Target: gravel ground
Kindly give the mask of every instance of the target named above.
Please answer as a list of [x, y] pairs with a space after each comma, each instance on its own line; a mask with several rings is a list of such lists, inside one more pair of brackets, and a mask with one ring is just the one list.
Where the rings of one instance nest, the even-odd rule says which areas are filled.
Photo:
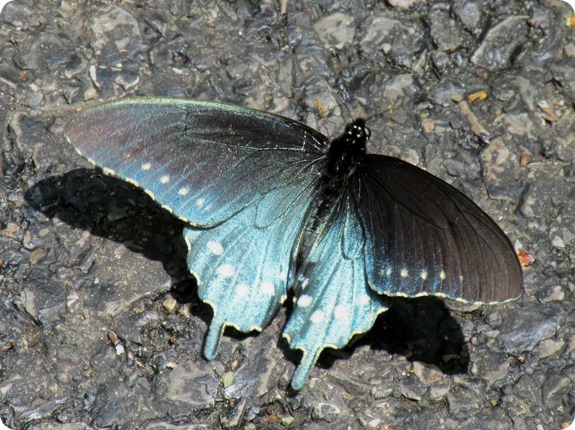
[[[0, 299], [0, 418], [12, 429], [287, 429], [562, 429], [572, 422], [575, 410], [575, 18], [569, 6], [559, 1], [461, 1], [430, 4], [421, 0], [289, 1], [284, 16], [277, 1], [146, 0], [53, 2], [29, 0], [9, 2], [0, 15]], [[324, 353], [303, 391], [293, 392], [287, 387], [299, 357], [281, 339], [286, 309], [259, 335], [230, 334], [223, 338], [219, 361], [206, 362], [200, 354], [211, 312], [195, 297], [195, 285], [186, 268], [182, 223], [158, 207], [142, 191], [93, 169], [67, 145], [60, 128], [77, 107], [132, 95], [178, 96], [230, 102], [294, 117], [334, 137], [352, 117], [366, 116], [372, 132], [371, 151], [400, 157], [426, 169], [467, 193], [503, 227], [518, 250], [536, 259], [525, 271], [525, 293], [516, 301], [496, 306], [462, 306], [432, 298], [394, 301], [392, 309], [380, 317], [372, 331], [344, 350]]]

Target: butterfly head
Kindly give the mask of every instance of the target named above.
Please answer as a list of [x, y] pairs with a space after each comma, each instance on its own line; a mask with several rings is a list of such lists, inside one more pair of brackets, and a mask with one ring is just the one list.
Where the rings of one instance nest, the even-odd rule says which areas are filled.
[[354, 121], [346, 126], [345, 133], [346, 146], [354, 151], [361, 150], [363, 153], [365, 150], [367, 140], [370, 138], [371, 134], [370, 130], [366, 126], [364, 119], [359, 118], [354, 120]]
[[366, 151], [366, 145], [367, 141], [370, 136], [370, 130], [366, 127], [364, 119], [357, 119], [346, 126], [345, 131], [342, 135], [332, 141], [329, 148], [328, 157], [329, 161], [328, 168], [329, 175], [333, 175], [336, 177], [343, 177], [348, 176], [354, 172], [356, 165], [364, 158]]

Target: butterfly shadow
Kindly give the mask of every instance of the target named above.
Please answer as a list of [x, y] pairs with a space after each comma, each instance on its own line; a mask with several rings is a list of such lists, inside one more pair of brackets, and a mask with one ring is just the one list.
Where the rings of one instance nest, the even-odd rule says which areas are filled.
[[[339, 359], [346, 359], [353, 355], [355, 350], [368, 345], [373, 350], [385, 351], [390, 354], [404, 357], [411, 362], [417, 361], [436, 366], [443, 374], [466, 374], [469, 366], [469, 352], [460, 325], [453, 317], [450, 310], [440, 298], [431, 297], [405, 298], [394, 297], [388, 299], [390, 308], [379, 316], [371, 330], [365, 334], [357, 336], [347, 347], [340, 350], [326, 349], [320, 356], [316, 365], [324, 369], [330, 369]], [[297, 365], [300, 360], [300, 353], [289, 349], [286, 341], [282, 338], [279, 343], [287, 359]]]
[[[27, 190], [24, 197], [30, 205], [50, 218], [56, 217], [68, 225], [81, 230], [88, 230], [93, 235], [112, 240], [125, 246], [131, 251], [138, 253], [151, 260], [159, 261], [168, 275], [173, 279], [172, 294], [180, 304], [200, 302], [197, 293], [197, 283], [188, 270], [186, 263], [187, 248], [182, 235], [185, 223], [177, 218], [161, 207], [139, 188], [122, 180], [105, 175], [99, 171], [90, 169], [77, 169], [60, 176], [49, 177], [37, 183]], [[192, 307], [194, 313], [208, 324], [211, 317], [210, 312], [202, 307]]]
[[454, 318], [444, 302], [440, 298], [430, 296], [411, 299], [395, 297], [390, 299], [391, 306], [388, 311], [379, 316], [373, 329], [363, 338], [358, 341], [358, 345], [369, 344], [373, 349], [384, 350], [392, 354], [404, 355], [411, 362], [418, 361], [437, 366], [444, 374], [466, 374], [469, 364], [469, 352], [459, 322]]
[[[180, 304], [199, 303], [196, 281], [189, 273], [186, 263], [187, 249], [181, 232], [186, 224], [161, 207], [139, 188], [119, 179], [114, 178], [92, 169], [76, 169], [63, 175], [46, 178], [28, 189], [24, 197], [30, 205], [50, 218], [58, 217], [63, 222], [77, 229], [89, 231], [93, 235], [112, 240], [122, 244], [130, 250], [141, 254], [148, 259], [161, 262], [166, 272], [173, 280], [172, 294]], [[317, 364], [323, 368], [331, 368], [337, 360], [351, 356], [356, 348], [368, 345], [373, 349], [404, 356], [411, 361], [420, 361], [437, 366], [443, 373], [450, 374], [465, 373], [468, 366], [468, 355], [460, 327], [441, 300], [433, 297], [414, 299], [390, 298], [391, 308], [379, 316], [373, 328], [366, 334], [354, 340], [351, 345], [341, 350], [327, 349], [320, 357]], [[291, 350], [283, 338], [278, 342], [286, 357], [296, 365], [300, 362], [300, 352]], [[208, 325], [211, 320], [211, 310], [206, 306], [193, 306], [191, 311]], [[241, 333], [228, 328], [225, 335], [240, 340], [254, 336], [254, 333]], [[289, 316], [292, 300], [286, 300]]]

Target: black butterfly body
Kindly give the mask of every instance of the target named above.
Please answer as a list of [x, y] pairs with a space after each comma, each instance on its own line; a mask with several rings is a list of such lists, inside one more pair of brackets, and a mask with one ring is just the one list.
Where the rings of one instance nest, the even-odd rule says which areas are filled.
[[211, 306], [214, 314], [204, 348], [205, 357], [213, 360], [225, 326], [232, 326], [243, 332], [263, 329], [287, 297], [288, 288], [293, 288], [296, 300], [283, 333], [292, 348], [302, 349], [304, 355], [291, 383], [300, 390], [324, 347], [343, 348], [354, 334], [368, 332], [379, 313], [387, 309], [386, 296], [416, 296], [433, 295], [475, 302], [495, 303], [519, 296], [522, 289], [522, 272], [510, 241], [489, 216], [455, 188], [424, 171], [398, 159], [364, 152], [369, 133], [362, 119], [350, 124], [343, 135], [331, 142], [320, 133], [296, 121], [271, 114], [225, 104], [180, 99], [148, 98], [119, 101], [97, 106], [73, 117], [64, 127], [67, 136], [82, 155], [108, 172], [141, 186], [161, 204], [189, 224], [183, 232], [189, 249], [188, 266], [198, 280], [200, 298]]

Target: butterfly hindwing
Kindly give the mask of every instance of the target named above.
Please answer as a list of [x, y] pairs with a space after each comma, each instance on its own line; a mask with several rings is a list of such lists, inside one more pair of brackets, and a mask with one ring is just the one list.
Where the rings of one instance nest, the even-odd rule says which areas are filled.
[[365, 274], [365, 262], [363, 256], [364, 234], [355, 205], [354, 195], [346, 193], [335, 207], [325, 226], [298, 273], [296, 286], [297, 296], [293, 311], [284, 330], [284, 336], [288, 339], [291, 349], [301, 349], [304, 355], [293, 377], [291, 385], [295, 389], [301, 389], [321, 352], [325, 347], [342, 348], [348, 344], [353, 335], [366, 332], [372, 327], [378, 314], [386, 310], [385, 299], [369, 288]]
[[321, 157], [329, 142], [323, 135], [297, 122], [271, 114], [224, 104], [181, 99], [135, 98], [96, 106], [74, 116], [64, 127], [65, 133], [80, 153], [106, 171], [141, 186], [161, 204], [194, 226], [209, 227], [223, 221], [247, 206], [254, 203], [284, 180], [313, 169], [313, 162]]
[[399, 159], [376, 155], [367, 155], [363, 161], [353, 182], [359, 199], [358, 206], [367, 235], [365, 254], [369, 284], [376, 291], [383, 294], [408, 296], [435, 295], [477, 302], [496, 302], [516, 297], [521, 293], [522, 276], [515, 252], [509, 240], [492, 219], [468, 198], [453, 187], [428, 173]]
[[287, 290], [292, 278], [294, 244], [298, 242], [302, 223], [314, 189], [314, 181], [304, 183], [300, 180], [274, 190], [258, 203], [248, 207], [216, 227], [208, 229], [194, 229], [186, 228], [184, 234], [189, 247], [188, 264], [199, 280], [199, 297], [212, 306], [214, 314], [204, 348], [205, 358], [212, 359], [216, 356], [218, 344], [225, 326], [232, 326], [242, 332], [259, 331], [267, 324], [285, 299]]

